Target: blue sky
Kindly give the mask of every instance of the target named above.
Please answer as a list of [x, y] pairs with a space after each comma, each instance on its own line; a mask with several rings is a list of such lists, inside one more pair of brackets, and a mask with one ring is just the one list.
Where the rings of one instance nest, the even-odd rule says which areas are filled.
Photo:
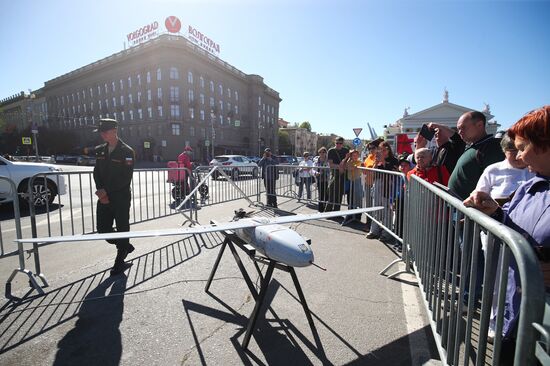
[[[497, 121], [506, 128], [531, 109], [550, 103], [550, 1], [408, 1], [244, 0], [144, 1], [140, 0], [106, 1], [36, 1], [20, 0], [3, 3], [0, 36], [2, 52], [0, 59], [0, 99], [24, 90], [39, 88], [48, 80], [122, 50], [128, 33], [157, 19], [161, 24], [167, 16], [173, 15], [194, 26], [221, 45], [220, 58], [246, 73], [261, 75], [268, 86], [278, 91], [282, 99], [279, 116], [290, 122], [309, 121], [316, 132], [340, 134], [348, 138], [354, 137], [352, 129], [370, 123], [380, 135], [383, 125], [395, 122], [407, 107], [414, 113], [441, 102], [444, 89], [449, 90], [450, 102], [480, 111], [488, 102]], [[368, 137], [365, 129], [360, 137]]]

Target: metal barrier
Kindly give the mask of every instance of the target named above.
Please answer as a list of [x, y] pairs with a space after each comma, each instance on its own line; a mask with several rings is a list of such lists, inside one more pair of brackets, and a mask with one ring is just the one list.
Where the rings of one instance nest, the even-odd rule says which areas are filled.
[[[541, 273], [536, 255], [523, 236], [474, 209], [464, 207], [461, 201], [438, 188], [414, 176], [408, 184], [405, 213], [404, 244], [410, 248], [413, 259], [413, 269], [418, 279], [424, 302], [442, 361], [448, 365], [468, 364], [471, 360], [477, 365], [486, 364], [499, 365], [503, 342], [502, 335], [506, 289], [512, 256], [517, 265], [521, 286], [520, 314], [517, 328], [514, 365], [529, 365], [535, 363], [536, 333], [532, 323], [541, 323], [544, 309], [544, 290]], [[487, 344], [492, 305], [495, 313], [493, 348], [488, 351]], [[467, 306], [463, 306], [463, 301], [467, 301]]]
[[[4, 242], [0, 234], [0, 250], [2, 256], [17, 254], [19, 261], [19, 268], [14, 269], [6, 282], [5, 289], [5, 294], [6, 298], [15, 298], [11, 292], [11, 283], [12, 281], [18, 273], [23, 273], [28, 277], [30, 285], [40, 294], [44, 293], [42, 289], [35, 280], [34, 275], [30, 270], [26, 269], [24, 253], [23, 247], [21, 243], [17, 243], [17, 251], [10, 253], [6, 253], [4, 247]], [[6, 177], [0, 176], [0, 182], [2, 182], [2, 189], [8, 188], [6, 190], [2, 190], [1, 204], [6, 204], [13, 203], [13, 208], [14, 220], [16, 239], [22, 239], [21, 222], [19, 204], [19, 198], [17, 192], [17, 187], [13, 181]], [[0, 233], [2, 230], [1, 223], [0, 225]]]

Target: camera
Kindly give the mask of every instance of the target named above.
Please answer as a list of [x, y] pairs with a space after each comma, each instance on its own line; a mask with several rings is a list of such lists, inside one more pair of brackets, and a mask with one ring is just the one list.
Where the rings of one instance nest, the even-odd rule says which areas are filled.
[[435, 130], [428, 128], [429, 127], [425, 124], [423, 124], [420, 131], [420, 135], [429, 141], [433, 138], [435, 134]]

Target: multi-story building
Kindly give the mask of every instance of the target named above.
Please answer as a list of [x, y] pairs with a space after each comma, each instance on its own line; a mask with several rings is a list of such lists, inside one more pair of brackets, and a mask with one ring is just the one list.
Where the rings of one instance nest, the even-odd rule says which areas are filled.
[[288, 133], [290, 144], [292, 148], [292, 152], [287, 152], [296, 156], [301, 156], [307, 150], [312, 156], [316, 155], [317, 149], [317, 143], [318, 135], [314, 132], [310, 132], [307, 128], [288, 127], [283, 129]]
[[229, 153], [251, 155], [267, 146], [277, 149], [278, 145], [277, 133], [280, 98], [278, 92], [268, 87], [261, 76], [246, 74], [213, 55], [184, 37], [173, 34], [165, 34], [131, 48], [122, 51], [46, 82], [42, 90], [47, 104], [47, 122], [49, 126], [73, 130], [78, 137], [75, 146], [88, 146], [98, 141], [92, 130], [100, 118], [113, 118], [119, 121], [119, 136], [135, 149], [139, 159], [149, 160], [157, 156], [165, 160], [174, 160], [186, 145], [194, 149], [194, 160], [206, 162], [214, 155]]

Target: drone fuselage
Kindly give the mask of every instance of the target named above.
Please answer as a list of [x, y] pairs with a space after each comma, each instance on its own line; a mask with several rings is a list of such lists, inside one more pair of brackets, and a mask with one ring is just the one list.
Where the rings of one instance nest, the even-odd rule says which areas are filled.
[[303, 237], [293, 230], [284, 226], [276, 224], [240, 229], [235, 230], [236, 234], [242, 239], [254, 247], [259, 252], [269, 258], [292, 267], [303, 267], [311, 265], [314, 259], [314, 256], [310, 246]]

